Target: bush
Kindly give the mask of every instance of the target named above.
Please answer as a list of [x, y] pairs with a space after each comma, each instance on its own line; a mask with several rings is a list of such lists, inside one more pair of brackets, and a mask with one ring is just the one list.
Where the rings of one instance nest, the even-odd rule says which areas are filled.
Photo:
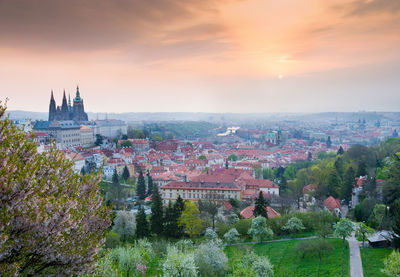
[[198, 271], [195, 262], [193, 253], [186, 253], [179, 251], [179, 249], [174, 246], [169, 246], [167, 250], [167, 254], [165, 259], [162, 265], [163, 276], [166, 277], [185, 276], [189, 277], [193, 277], [197, 276]]
[[116, 233], [112, 231], [109, 231], [106, 236], [105, 248], [113, 248], [117, 247], [120, 243], [120, 236]]
[[304, 240], [298, 243], [295, 248], [299, 253], [302, 253], [302, 258], [303, 258], [307, 255], [311, 255], [316, 254], [319, 258], [321, 262], [322, 258], [322, 254], [333, 249], [332, 245], [328, 242], [328, 241], [320, 239], [316, 239], [318, 240]]
[[263, 239], [268, 239], [272, 238], [273, 234], [272, 230], [266, 226], [266, 218], [265, 218], [261, 216], [257, 216], [252, 222], [251, 228], [249, 230], [248, 234], [252, 235], [254, 240], [259, 240], [260, 244], [261, 243]]
[[123, 242], [132, 240], [135, 234], [136, 228], [136, 222], [134, 214], [128, 211], [118, 211], [114, 221], [114, 225], [112, 229], [115, 232], [120, 236], [120, 240]]
[[388, 275], [389, 276], [399, 277], [400, 275], [400, 253], [397, 251], [393, 251], [384, 261], [384, 270], [383, 268], [382, 272]]
[[234, 228], [238, 231], [240, 235], [244, 236], [247, 235], [252, 223], [252, 219], [240, 219], [239, 221], [234, 224]]
[[226, 224], [222, 222], [217, 222], [216, 225], [216, 227], [219, 237], [222, 238], [226, 232], [230, 229], [229, 225]]
[[228, 260], [223, 250], [213, 243], [209, 241], [208, 243], [204, 243], [200, 245], [194, 254], [195, 262], [198, 267], [199, 272], [201, 276], [214, 276], [223, 275], [227, 269], [227, 264]]
[[238, 239], [239, 234], [237, 230], [235, 228], [231, 228], [226, 234], [225, 232], [224, 239], [225, 240], [227, 244], [231, 244], [236, 242]]

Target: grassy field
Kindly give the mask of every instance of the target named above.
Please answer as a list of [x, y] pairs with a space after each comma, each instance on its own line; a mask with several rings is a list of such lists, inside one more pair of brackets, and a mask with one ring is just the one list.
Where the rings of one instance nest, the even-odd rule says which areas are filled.
[[387, 275], [383, 274], [380, 269], [383, 269], [383, 259], [384, 259], [394, 250], [387, 248], [371, 248], [367, 247], [365, 248], [361, 247], [360, 249], [361, 253], [363, 268], [363, 272], [365, 277], [387, 277]]
[[316, 255], [306, 257], [302, 259], [301, 255], [295, 249], [296, 244], [301, 240], [292, 240], [262, 244], [231, 246], [226, 248], [226, 253], [229, 258], [229, 263], [234, 262], [235, 259], [240, 259], [244, 254], [248, 248], [252, 248], [258, 255], [267, 255], [274, 266], [275, 277], [282, 276], [288, 277], [303, 276], [327, 276], [331, 277], [338, 276], [342, 276], [342, 264], [344, 269], [344, 276], [349, 276], [349, 250], [347, 247], [342, 258], [342, 241], [339, 239], [327, 239], [335, 249], [325, 254], [322, 258], [322, 263]]

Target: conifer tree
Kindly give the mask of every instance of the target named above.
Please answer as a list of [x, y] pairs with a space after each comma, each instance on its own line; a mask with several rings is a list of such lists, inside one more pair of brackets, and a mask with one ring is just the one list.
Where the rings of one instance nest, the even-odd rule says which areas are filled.
[[255, 217], [260, 216], [264, 216], [262, 217], [268, 218], [267, 211], [266, 212], [267, 202], [264, 197], [262, 191], [259, 192], [259, 196], [255, 201], [255, 207], [253, 213]]
[[148, 171], [147, 175], [148, 181], [148, 188], [147, 195], [149, 196], [153, 194], [153, 181], [149, 171]]
[[121, 208], [120, 207], [121, 200], [125, 197], [124, 190], [119, 181], [119, 177], [118, 176], [117, 171], [115, 168], [112, 178], [112, 182], [113, 183], [109, 184], [109, 193], [107, 197], [109, 199], [115, 204], [117, 209]]
[[149, 234], [149, 224], [147, 220], [145, 212], [143, 207], [140, 207], [138, 212], [136, 216], [136, 237], [139, 238], [147, 237]]
[[158, 235], [161, 235], [163, 231], [163, 208], [162, 199], [159, 192], [158, 185], [154, 183], [153, 187], [152, 202], [151, 210], [152, 212], [150, 220], [152, 233], [154, 233]]
[[[184, 209], [184, 202], [180, 195], [178, 195], [178, 197], [173, 207], [174, 207], [175, 214], [174, 216], [176, 223], [177, 225], [178, 223], [178, 218], [181, 216]], [[178, 238], [182, 237], [184, 234], [184, 228], [178, 225], [178, 227], [176, 230], [176, 232], [175, 237]]]
[[363, 176], [367, 175], [367, 166], [365, 162], [364, 161], [360, 161], [358, 165], [357, 176]]
[[146, 196], [146, 189], [145, 180], [142, 171], [140, 171], [137, 183], [137, 194], [140, 200], [144, 200]]
[[326, 143], [327, 148], [331, 148], [332, 143], [331, 138], [332, 137], [328, 136]]
[[343, 155], [344, 153], [344, 149], [342, 147], [341, 145], [337, 152], [337, 155]]
[[353, 168], [353, 167], [350, 166], [346, 171], [344, 175], [343, 181], [342, 192], [342, 198], [346, 199], [348, 202], [351, 198], [351, 195], [353, 187], [355, 180], [355, 172]]
[[125, 181], [129, 179], [128, 178], [130, 177], [130, 175], [129, 171], [126, 165], [125, 166], [123, 170], [122, 177]]
[[173, 237], [177, 237], [176, 233], [179, 228], [177, 221], [177, 211], [170, 201], [166, 209], [164, 219], [164, 225], [163, 227], [164, 235], [171, 238]]
[[281, 196], [282, 194], [282, 193], [286, 192], [287, 188], [287, 182], [286, 178], [282, 175], [279, 185], [279, 191]]

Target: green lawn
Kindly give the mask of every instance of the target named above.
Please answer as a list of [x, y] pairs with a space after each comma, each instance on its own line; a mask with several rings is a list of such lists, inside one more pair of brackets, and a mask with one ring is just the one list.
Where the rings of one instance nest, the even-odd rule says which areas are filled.
[[296, 244], [302, 240], [293, 240], [278, 242], [274, 242], [262, 244], [246, 245], [232, 246], [226, 247], [225, 251], [229, 259], [229, 263], [234, 262], [235, 259], [240, 259], [248, 248], [252, 248], [258, 255], [267, 255], [274, 266], [275, 277], [282, 276], [288, 276], [292, 277], [299, 276], [305, 276], [309, 277], [314, 276], [327, 276], [331, 277], [338, 276], [342, 276], [342, 262], [344, 269], [344, 276], [349, 276], [349, 250], [347, 247], [344, 252], [344, 256], [342, 259], [342, 241], [339, 239], [327, 239], [335, 249], [325, 254], [322, 258], [322, 263], [316, 255], [306, 257], [302, 259], [301, 255], [295, 249]]
[[386, 248], [374, 248], [364, 247], [366, 248], [361, 247], [360, 249], [361, 253], [363, 268], [363, 272], [365, 277], [387, 277], [387, 275], [383, 274], [380, 269], [383, 269], [383, 261], [393, 250], [394, 249]]

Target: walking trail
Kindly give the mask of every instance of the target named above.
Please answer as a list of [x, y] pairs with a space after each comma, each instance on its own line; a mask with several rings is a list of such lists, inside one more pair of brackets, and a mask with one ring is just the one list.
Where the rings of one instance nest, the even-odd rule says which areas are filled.
[[350, 276], [353, 277], [363, 277], [363, 271], [361, 258], [360, 251], [360, 243], [355, 237], [354, 232], [353, 232], [351, 237], [347, 239], [348, 243], [349, 243], [350, 253]]

